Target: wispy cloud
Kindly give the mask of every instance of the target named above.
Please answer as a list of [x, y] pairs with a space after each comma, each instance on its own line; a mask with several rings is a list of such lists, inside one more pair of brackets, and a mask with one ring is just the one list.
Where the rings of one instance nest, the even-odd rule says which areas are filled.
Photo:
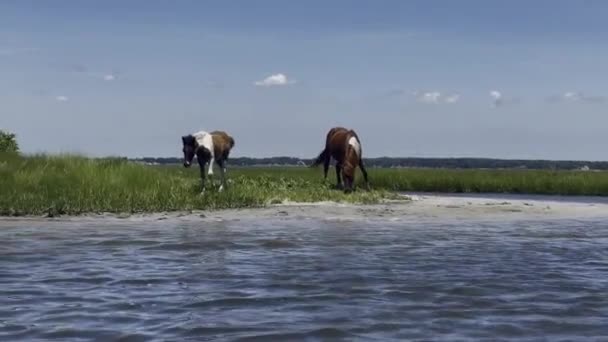
[[398, 97], [403, 96], [407, 94], [407, 91], [403, 89], [398, 88], [394, 88], [387, 91], [386, 92], [384, 95], [384, 96], [391, 97]]
[[88, 72], [88, 68], [85, 65], [76, 63], [69, 66], [68, 67], [69, 70], [76, 73], [86, 73]]
[[113, 71], [109, 73], [107, 72], [103, 72], [91, 71], [86, 65], [82, 64], [72, 64], [67, 68], [72, 72], [82, 74], [90, 77], [99, 79], [107, 82], [114, 81], [118, 78], [118, 73]]
[[114, 81], [118, 78], [117, 74], [113, 73], [105, 73], [91, 72], [85, 73], [90, 77], [102, 80], [108, 82]]
[[453, 94], [445, 97], [445, 102], [448, 103], [455, 103], [459, 101], [460, 99], [460, 95], [458, 94]]
[[516, 97], [508, 97], [504, 95], [501, 91], [495, 90], [491, 90], [489, 94], [492, 100], [492, 106], [495, 107], [500, 107], [508, 105], [512, 105], [517, 104], [521, 102], [521, 99]]
[[606, 101], [606, 98], [603, 96], [589, 96], [581, 92], [569, 91], [559, 95], [555, 95], [548, 98], [548, 101], [554, 103], [565, 102], [574, 103], [572, 102], [593, 103], [602, 103]]
[[493, 90], [489, 93], [493, 100], [493, 106], [498, 107], [503, 105], [504, 104], [502, 92], [495, 90]]
[[426, 91], [422, 92], [416, 91], [412, 93], [418, 102], [433, 104], [438, 103], [447, 103], [452, 104], [457, 102], [461, 99], [459, 94], [442, 95], [440, 91]]
[[39, 49], [37, 48], [25, 48], [5, 47], [0, 47], [0, 56], [10, 56], [25, 53], [30, 53], [39, 51]]
[[55, 99], [58, 102], [65, 102], [69, 101], [69, 98], [68, 97], [63, 95], [58, 95], [60, 96], [56, 96]]
[[567, 101], [571, 101], [572, 102], [581, 100], [583, 97], [584, 96], [580, 93], [574, 92], [567, 92], [563, 94], [562, 98]]
[[418, 101], [426, 103], [438, 103], [441, 95], [439, 92], [434, 91], [432, 92], [426, 92], [422, 93], [417, 96]]
[[295, 83], [295, 80], [289, 80], [286, 75], [285, 75], [281, 73], [277, 73], [279, 74], [274, 74], [265, 78], [265, 79], [258, 81], [254, 82], [255, 87], [256, 86], [262, 86], [266, 87], [275, 86], [283, 86]]

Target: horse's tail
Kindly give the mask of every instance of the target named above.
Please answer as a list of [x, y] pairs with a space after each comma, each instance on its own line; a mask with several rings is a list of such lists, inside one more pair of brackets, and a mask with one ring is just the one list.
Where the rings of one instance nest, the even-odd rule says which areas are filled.
[[315, 167], [319, 165], [324, 162], [327, 157], [328, 151], [326, 147], [319, 155], [315, 160], [310, 166], [311, 167]]

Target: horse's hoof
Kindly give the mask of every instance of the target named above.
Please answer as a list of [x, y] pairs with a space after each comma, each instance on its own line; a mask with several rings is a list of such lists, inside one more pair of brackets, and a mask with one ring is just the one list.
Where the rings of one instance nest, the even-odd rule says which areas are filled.
[[222, 185], [220, 186], [218, 191], [221, 192], [224, 190], [224, 186]]

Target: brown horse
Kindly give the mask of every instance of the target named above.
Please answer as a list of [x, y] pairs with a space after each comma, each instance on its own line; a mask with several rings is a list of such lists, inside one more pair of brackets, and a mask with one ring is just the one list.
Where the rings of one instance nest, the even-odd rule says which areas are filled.
[[[352, 192], [354, 185], [355, 171], [357, 166], [359, 166], [365, 180], [366, 188], [369, 188], [368, 176], [362, 160], [362, 149], [360, 141], [357, 135], [354, 131], [341, 127], [333, 127], [328, 133], [326, 139], [326, 144], [325, 148], [310, 167], [315, 167], [322, 163], [324, 166], [324, 178], [327, 178], [330, 161], [332, 157], [337, 161], [336, 166], [337, 188], [343, 188], [345, 192]], [[344, 186], [342, 186], [342, 177], [344, 181]]]
[[203, 193], [205, 190], [205, 173], [204, 168], [208, 162], [208, 174], [213, 176], [213, 166], [214, 162], [220, 167], [221, 184], [219, 190], [220, 191], [227, 187], [225, 178], [226, 168], [226, 163], [231, 150], [235, 144], [234, 139], [225, 132], [221, 131], [213, 131], [209, 133], [204, 131], [201, 131], [190, 135], [182, 136], [184, 159], [184, 167], [190, 167], [193, 159], [196, 154], [200, 170], [202, 189]]

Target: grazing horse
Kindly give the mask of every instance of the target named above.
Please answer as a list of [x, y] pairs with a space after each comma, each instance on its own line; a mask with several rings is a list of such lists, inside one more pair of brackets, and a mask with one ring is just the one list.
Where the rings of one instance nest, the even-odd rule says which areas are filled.
[[352, 191], [354, 186], [354, 180], [356, 167], [359, 166], [363, 175], [367, 187], [369, 190], [368, 176], [362, 160], [362, 149], [360, 140], [355, 132], [342, 127], [334, 127], [327, 133], [325, 148], [310, 167], [315, 167], [322, 163], [324, 166], [324, 178], [327, 178], [330, 161], [332, 157], [337, 161], [336, 166], [337, 187], [342, 188], [342, 177], [344, 181], [344, 191], [347, 193]]
[[184, 167], [189, 168], [195, 155], [196, 155], [200, 169], [201, 180], [202, 184], [202, 192], [205, 192], [205, 166], [208, 162], [208, 175], [213, 175], [213, 167], [214, 161], [219, 166], [221, 179], [221, 183], [219, 191], [222, 191], [226, 185], [225, 175], [226, 171], [226, 164], [229, 154], [235, 143], [233, 138], [223, 131], [213, 131], [209, 133], [204, 131], [200, 131], [196, 133], [182, 136], [184, 159]]

